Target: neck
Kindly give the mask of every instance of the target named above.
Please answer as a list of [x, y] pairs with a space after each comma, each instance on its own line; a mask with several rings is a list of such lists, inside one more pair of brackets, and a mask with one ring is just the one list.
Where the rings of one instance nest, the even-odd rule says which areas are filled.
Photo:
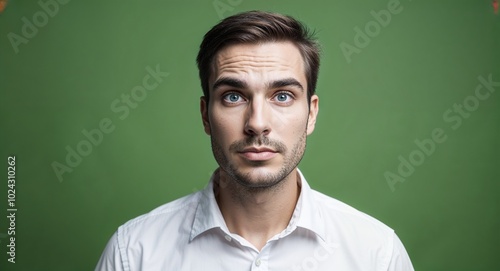
[[287, 227], [295, 208], [300, 192], [299, 179], [299, 175], [296, 168], [283, 180], [275, 186], [267, 188], [249, 188], [241, 186], [238, 182], [234, 180], [221, 169], [220, 169], [215, 179], [214, 186], [217, 202], [230, 232], [240, 235], [252, 244], [260, 251], [269, 239], [282, 231]]

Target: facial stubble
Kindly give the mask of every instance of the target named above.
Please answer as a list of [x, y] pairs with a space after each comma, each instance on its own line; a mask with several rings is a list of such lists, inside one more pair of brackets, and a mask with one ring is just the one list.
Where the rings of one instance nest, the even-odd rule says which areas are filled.
[[[283, 163], [280, 169], [275, 173], [269, 173], [256, 180], [252, 177], [250, 172], [246, 173], [241, 172], [235, 164], [230, 161], [224, 152], [222, 147], [212, 135], [211, 140], [211, 145], [214, 156], [221, 169], [228, 174], [232, 181], [236, 182], [239, 187], [249, 192], [255, 191], [272, 190], [278, 189], [283, 180], [285, 180], [300, 162], [305, 152], [307, 133], [306, 128], [295, 145], [289, 150], [284, 143], [269, 138], [264, 136], [254, 136], [232, 143], [229, 148], [230, 153], [235, 153], [242, 150], [246, 147], [255, 146], [260, 146], [271, 147], [279, 153], [283, 155]], [[250, 166], [258, 167], [263, 166], [265, 162], [255, 162]]]

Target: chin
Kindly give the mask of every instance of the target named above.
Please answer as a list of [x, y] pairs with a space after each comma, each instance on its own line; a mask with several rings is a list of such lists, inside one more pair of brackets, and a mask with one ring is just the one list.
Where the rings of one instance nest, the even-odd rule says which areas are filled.
[[245, 170], [240, 170], [232, 171], [230, 174], [239, 184], [245, 187], [252, 188], [263, 188], [272, 187], [280, 183], [286, 176], [282, 170], [277, 169], [273, 169], [261, 167], [252, 167]]

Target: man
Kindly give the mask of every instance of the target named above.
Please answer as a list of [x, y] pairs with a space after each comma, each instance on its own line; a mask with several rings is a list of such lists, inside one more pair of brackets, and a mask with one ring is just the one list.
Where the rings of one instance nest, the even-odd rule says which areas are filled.
[[197, 60], [204, 95], [199, 102], [204, 131], [210, 136], [214, 156], [219, 165], [205, 189], [162, 206], [121, 226], [110, 240], [95, 270], [343, 270], [413, 270], [409, 257], [394, 231], [376, 220], [336, 200], [312, 190], [297, 167], [305, 151], [306, 137], [313, 132], [318, 112], [318, 96], [314, 95], [319, 67], [319, 47], [302, 25], [292, 18], [278, 14], [254, 11], [226, 18], [207, 33], [201, 45]]

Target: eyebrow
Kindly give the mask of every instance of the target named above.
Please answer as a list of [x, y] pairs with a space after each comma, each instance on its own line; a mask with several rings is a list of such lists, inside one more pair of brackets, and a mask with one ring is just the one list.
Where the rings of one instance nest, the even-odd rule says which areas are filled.
[[[248, 86], [246, 82], [239, 79], [228, 77], [221, 77], [214, 82], [212, 89], [215, 90], [220, 87], [223, 86], [227, 86], [241, 89], [248, 88]], [[285, 78], [279, 80], [273, 81], [267, 84], [268, 89], [269, 88], [280, 88], [290, 86], [294, 86], [298, 88], [303, 92], [304, 88], [296, 79], [292, 78]]]
[[274, 81], [269, 84], [268, 85], [269, 88], [280, 88], [290, 86], [294, 86], [298, 88], [302, 91], [305, 89], [303, 87], [296, 79], [292, 78], [284, 78], [286, 79], [282, 79]]
[[228, 86], [241, 89], [246, 88], [247, 86], [246, 82], [243, 81], [235, 78], [227, 77], [221, 77], [215, 81], [212, 87], [213, 90], [217, 90], [219, 87], [224, 86]]

